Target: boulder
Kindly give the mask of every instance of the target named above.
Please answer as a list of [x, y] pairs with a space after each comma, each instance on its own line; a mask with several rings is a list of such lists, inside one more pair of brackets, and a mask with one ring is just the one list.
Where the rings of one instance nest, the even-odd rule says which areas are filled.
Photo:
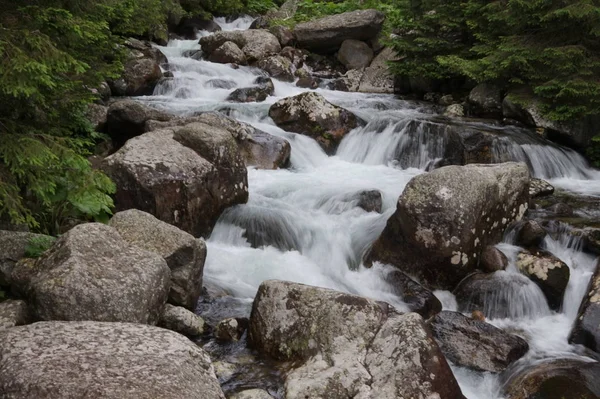
[[259, 130], [255, 130], [250, 139], [243, 141], [240, 145], [240, 150], [245, 160], [246, 166], [253, 166], [259, 169], [272, 169], [285, 168], [289, 165], [291, 152], [291, 146], [289, 142], [282, 138]]
[[518, 253], [516, 264], [518, 269], [538, 285], [546, 297], [549, 305], [551, 309], [558, 310], [561, 308], [566, 288], [568, 284], [570, 276], [570, 269], [566, 264], [548, 252], [539, 250], [534, 252], [522, 251]]
[[385, 19], [385, 15], [377, 10], [371, 9], [346, 12], [341, 14], [333, 15], [312, 21], [298, 24], [294, 29], [294, 33], [298, 47], [307, 49], [317, 52], [335, 52], [345, 40], [352, 39], [357, 40], [368, 41], [376, 37], [381, 30]]
[[415, 276], [429, 287], [452, 289], [465, 277], [476, 268], [484, 248], [497, 243], [501, 240], [505, 229], [511, 222], [521, 220], [528, 206], [529, 169], [523, 163], [503, 163], [505, 164], [483, 165], [447, 166], [415, 177], [409, 182], [399, 199], [396, 211], [388, 220], [386, 227], [374, 244], [366, 259], [367, 264], [377, 261], [395, 266], [407, 273]]
[[504, 384], [505, 398], [510, 399], [600, 399], [600, 387], [598, 383], [598, 375], [600, 375], [600, 363], [594, 362], [585, 362], [573, 359], [556, 359], [539, 361], [532, 366], [517, 369]]
[[464, 108], [462, 104], [452, 104], [448, 106], [447, 106], [445, 110], [443, 115], [449, 117], [461, 117], [465, 116], [465, 113]]
[[37, 398], [58, 398], [73, 399], [87, 397], [113, 399], [129, 398], [200, 399], [225, 399], [215, 375], [209, 356], [198, 346], [181, 335], [161, 328], [138, 324], [124, 323], [85, 322], [43, 322], [0, 331], [0, 392], [7, 393], [14, 399]]
[[145, 212], [133, 209], [116, 213], [108, 224], [117, 230], [123, 239], [130, 244], [159, 255], [165, 260], [171, 271], [171, 284], [168, 301], [173, 304], [187, 308], [193, 311], [201, 294], [202, 288], [202, 276], [207, 252], [206, 245], [202, 239], [196, 239], [192, 235], [181, 230], [176, 227], [164, 222]]
[[353, 69], [348, 71], [341, 77], [331, 82], [330, 87], [333, 90], [353, 92], [357, 92], [359, 90], [361, 81], [362, 81], [364, 75], [363, 71]]
[[479, 267], [483, 271], [491, 273], [501, 270], [505, 270], [508, 265], [508, 259], [504, 253], [494, 246], [487, 246], [483, 251], [481, 255]]
[[146, 123], [152, 120], [164, 122], [171, 120], [174, 116], [161, 111], [156, 110], [134, 100], [121, 100], [110, 105], [107, 112], [107, 117], [106, 130], [116, 147], [119, 148], [123, 146], [127, 140], [142, 134], [148, 130]]
[[341, 140], [347, 133], [361, 124], [362, 120], [349, 111], [330, 103], [322, 96], [313, 92], [306, 92], [299, 95], [283, 99], [272, 105], [269, 111], [269, 115], [279, 127], [285, 130], [306, 135], [313, 138], [330, 154], [334, 153]]
[[162, 71], [158, 63], [152, 58], [146, 57], [144, 58], [131, 58], [125, 63], [122, 77], [114, 81], [109, 81], [109, 85], [114, 96], [136, 96], [151, 95], [158, 82], [162, 77]]
[[287, 58], [280, 55], [276, 55], [260, 60], [258, 63], [258, 67], [264, 70], [272, 77], [283, 81], [292, 82], [295, 80], [292, 62]]
[[165, 222], [174, 225], [196, 237], [209, 235], [220, 214], [230, 206], [246, 202], [248, 197], [247, 171], [237, 145], [235, 138], [226, 130], [202, 123], [193, 123], [182, 127], [175, 127], [146, 133], [127, 142], [123, 148], [104, 160], [102, 168], [116, 183], [115, 203], [117, 210], [138, 209], [151, 214]]
[[234, 64], [243, 65], [247, 65], [247, 61], [245, 53], [234, 43], [229, 41], [224, 43], [208, 55], [208, 60], [212, 62], [226, 64], [230, 63]]
[[596, 266], [596, 270], [590, 281], [585, 295], [580, 306], [579, 311], [569, 338], [570, 343], [580, 344], [600, 353], [600, 262]]
[[13, 271], [13, 282], [25, 294], [37, 320], [56, 320], [77, 321], [82, 320], [105, 321], [116, 321], [155, 324], [161, 314], [168, 295], [170, 280], [170, 273], [165, 261], [158, 255], [130, 245], [124, 240], [114, 228], [98, 223], [89, 223], [76, 226], [60, 237], [53, 246], [35, 261], [18, 263]]
[[456, 312], [444, 311], [433, 317], [429, 324], [436, 341], [447, 359], [457, 365], [480, 371], [486, 371], [494, 373], [499, 373], [503, 371], [511, 364], [526, 354], [530, 347], [525, 340], [517, 336], [510, 334], [483, 321], [473, 319]]
[[260, 389], [251, 389], [249, 390], [245, 390], [228, 397], [228, 399], [274, 399], [267, 391]]
[[205, 331], [205, 323], [202, 318], [191, 311], [185, 308], [168, 304], [166, 304], [158, 324], [161, 327], [174, 331], [192, 338], [201, 336]]
[[227, 97], [227, 101], [244, 103], [247, 102], [261, 102], [266, 100], [266, 98], [274, 94], [274, 85], [270, 78], [258, 77], [255, 81], [256, 86], [236, 89]]
[[0, 302], [0, 331], [8, 328], [28, 324], [31, 320], [30, 313], [26, 303], [21, 300], [12, 300], [10, 299]]
[[248, 327], [248, 319], [240, 318], [229, 318], [222, 320], [215, 326], [214, 333], [215, 337], [220, 340], [225, 341], [239, 341], [244, 333]]
[[364, 298], [320, 288], [279, 281], [266, 281], [260, 286], [252, 308], [249, 333], [250, 341], [256, 349], [278, 359], [295, 361], [296, 368], [287, 373], [285, 384], [285, 397], [289, 399], [318, 397], [335, 399], [353, 397], [387, 399], [402, 397], [414, 397], [463, 398], [456, 382], [448, 365], [420, 316], [414, 313], [396, 315], [389, 305]]
[[482, 117], [491, 117], [489, 118], [501, 117], [502, 113], [502, 90], [497, 86], [487, 83], [482, 83], [473, 88], [469, 94], [467, 101], [469, 105], [469, 110], [472, 115]]
[[18, 261], [27, 256], [32, 247], [35, 246], [36, 242], [44, 244], [51, 244], [54, 238], [50, 236], [43, 235], [26, 232], [0, 230], [0, 287], [10, 287], [11, 283], [11, 276], [14, 267]]
[[357, 206], [363, 209], [367, 212], [373, 212], [382, 213], [382, 193], [378, 190], [366, 190], [358, 193], [357, 199], [358, 201]]
[[142, 58], [148, 58], [153, 60], [160, 65], [164, 65], [168, 63], [168, 59], [158, 48], [154, 47], [152, 42], [148, 41], [144, 41], [129, 37], [124, 43], [125, 47], [129, 49], [129, 57], [141, 59]]
[[427, 319], [442, 311], [442, 304], [433, 293], [422, 286], [405, 274], [400, 271], [394, 270], [389, 273], [385, 279], [394, 289], [396, 293], [408, 307], [409, 311], [420, 314], [423, 318]]
[[288, 46], [292, 45], [295, 39], [293, 32], [287, 27], [279, 25], [268, 28], [270, 29], [268, 30], [278, 39], [280, 44], [282, 48]]
[[322, 55], [314, 53], [309, 53], [305, 55], [304, 64], [313, 76], [325, 79], [331, 79], [338, 78], [347, 72], [346, 68], [332, 55]]
[[368, 67], [364, 71], [364, 73], [360, 82], [358, 91], [368, 93], [379, 93], [394, 94], [394, 78], [389, 69], [388, 63], [394, 61], [397, 57], [395, 51], [390, 47], [384, 49], [376, 56]]
[[535, 198], [548, 196], [553, 194], [555, 189], [551, 184], [544, 180], [535, 178], [530, 178], [530, 188], [529, 190], [531, 198]]
[[358, 40], [348, 39], [343, 42], [337, 54], [337, 58], [348, 70], [355, 69], [363, 69], [370, 65], [374, 57], [373, 51], [367, 43]]
[[296, 73], [297, 71], [304, 66], [304, 63], [308, 57], [307, 52], [301, 49], [293, 48], [295, 47], [285, 46], [278, 55], [285, 57], [289, 59], [297, 70], [296, 69]]
[[546, 235], [546, 231], [537, 221], [533, 220], [529, 220], [518, 226], [517, 225], [518, 231], [516, 238], [516, 244], [523, 247], [527, 248], [532, 247], [539, 247], [542, 243]]
[[297, 87], [313, 89], [313, 90], [318, 88], [319, 87], [321, 83], [321, 79], [315, 77], [309, 76], [305, 77], [301, 77], [297, 80], [296, 85]]
[[226, 42], [234, 42], [244, 53], [248, 62], [252, 63], [278, 53], [281, 51], [281, 46], [277, 38], [267, 30], [256, 29], [241, 31], [226, 31], [218, 32], [212, 35], [204, 37], [200, 39], [200, 44], [204, 53], [209, 55]]
[[93, 103], [88, 105], [88, 108], [86, 113], [86, 117], [96, 132], [103, 132], [107, 122], [108, 107], [98, 104]]

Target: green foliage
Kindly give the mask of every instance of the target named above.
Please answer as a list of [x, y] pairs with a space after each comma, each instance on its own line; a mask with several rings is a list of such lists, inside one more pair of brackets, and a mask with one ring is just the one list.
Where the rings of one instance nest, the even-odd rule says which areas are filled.
[[586, 150], [586, 154], [588, 157], [592, 165], [597, 168], [600, 168], [600, 135], [596, 135], [598, 136], [593, 137], [590, 147]]
[[26, 247], [25, 252], [25, 257], [30, 258], [38, 258], [47, 250], [53, 245], [57, 238], [50, 236], [37, 236], [32, 238], [31, 238]]
[[[600, 0], [494, 0], [431, 0], [413, 1], [403, 4], [404, 12], [409, 18], [401, 18], [394, 23], [400, 34], [394, 42], [395, 49], [404, 59], [394, 67], [398, 74], [409, 76], [423, 76], [436, 79], [445, 79], [464, 76], [477, 82], [497, 82], [509, 87], [526, 84], [541, 101], [542, 111], [553, 120], [572, 120], [586, 115], [600, 113]], [[419, 3], [420, 7], [410, 7], [411, 3]]]

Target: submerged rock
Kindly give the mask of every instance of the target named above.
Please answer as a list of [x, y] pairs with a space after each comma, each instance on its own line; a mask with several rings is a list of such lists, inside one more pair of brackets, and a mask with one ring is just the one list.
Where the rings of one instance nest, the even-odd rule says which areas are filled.
[[580, 344], [600, 353], [600, 262], [596, 266], [596, 270], [590, 281], [585, 295], [580, 306], [577, 317], [569, 338], [570, 343]]
[[374, 244], [366, 260], [369, 264], [375, 261], [393, 265], [410, 275], [414, 275], [430, 287], [453, 289], [459, 281], [476, 269], [483, 249], [500, 241], [505, 229], [511, 222], [522, 218], [528, 206], [528, 192], [529, 172], [525, 164], [514, 163], [505, 164], [453, 166], [444, 167], [416, 177], [409, 182], [398, 201], [397, 210], [388, 221], [385, 229]]
[[191, 337], [199, 337], [205, 332], [205, 323], [202, 318], [189, 310], [182, 307], [166, 304], [159, 322], [159, 326], [179, 333]]
[[285, 382], [285, 397], [291, 399], [323, 397], [333, 399], [353, 397], [380, 399], [394, 399], [400, 397], [436, 397], [442, 399], [458, 399], [463, 397], [448, 365], [421, 317], [414, 313], [399, 316], [387, 304], [356, 296], [330, 290], [281, 281], [266, 281], [260, 287], [254, 302], [250, 322], [249, 338], [254, 348], [278, 359], [295, 361], [298, 366], [288, 373]]
[[317, 52], [334, 52], [346, 40], [350, 39], [368, 41], [376, 37], [381, 30], [385, 19], [385, 15], [377, 10], [370, 9], [368, 10], [358, 10], [329, 16], [309, 22], [301, 23], [295, 26], [294, 33], [298, 47], [305, 48]]
[[382, 213], [382, 193], [378, 190], [369, 190], [367, 191], [362, 191], [358, 193], [358, 202], [357, 206], [363, 209], [368, 212], [373, 212]]
[[521, 338], [503, 331], [484, 321], [474, 320], [456, 312], [443, 311], [435, 316], [429, 323], [435, 338], [445, 356], [455, 364], [476, 370], [497, 373], [504, 371], [509, 365], [525, 355], [529, 348], [527, 342]]
[[194, 310], [202, 290], [202, 277], [206, 255], [206, 245], [202, 239], [198, 239], [174, 226], [166, 223], [145, 212], [134, 209], [116, 213], [108, 224], [117, 230], [123, 239], [131, 244], [159, 255], [166, 261], [171, 271], [171, 286], [168, 299], [170, 303]]
[[4, 329], [27, 324], [31, 321], [30, 313], [26, 303], [21, 300], [12, 300], [10, 299], [0, 302], [0, 331]]
[[568, 266], [559, 259], [548, 252], [539, 250], [532, 253], [527, 251], [522, 251], [518, 254], [516, 264], [518, 269], [538, 285], [546, 297], [551, 308], [557, 310], [561, 308], [564, 296], [570, 277], [570, 270]]
[[9, 393], [9, 397], [14, 399], [45, 398], [82, 398], [87, 397], [113, 399], [131, 398], [198, 399], [225, 399], [215, 375], [209, 356], [198, 346], [179, 334], [160, 328], [130, 323], [87, 322], [44, 322], [0, 331], [0, 392]]
[[342, 138], [350, 131], [361, 124], [361, 120], [348, 110], [331, 104], [320, 95], [313, 92], [307, 92], [296, 96], [283, 99], [272, 105], [269, 111], [269, 115], [279, 127], [285, 130], [306, 135], [313, 138], [330, 154], [334, 153]]
[[170, 282], [170, 273], [165, 261], [158, 255], [130, 245], [122, 238], [116, 230], [103, 224], [90, 223], [76, 226], [63, 235], [51, 248], [35, 261], [18, 263], [13, 272], [15, 282], [25, 294], [37, 320], [71, 320], [117, 321], [156, 324], [167, 298]]

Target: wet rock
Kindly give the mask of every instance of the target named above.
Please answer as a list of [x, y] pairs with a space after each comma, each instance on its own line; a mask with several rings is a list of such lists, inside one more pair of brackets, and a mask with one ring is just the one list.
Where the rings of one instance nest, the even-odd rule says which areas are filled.
[[600, 329], [597, 327], [600, 326], [600, 264], [597, 264], [595, 272], [591, 279], [586, 292], [579, 309], [577, 318], [569, 338], [570, 343], [580, 344], [600, 353]]
[[420, 314], [423, 318], [427, 319], [442, 311], [442, 304], [433, 293], [422, 286], [400, 271], [391, 271], [386, 277], [386, 281], [396, 290], [396, 294], [406, 303], [410, 311]]
[[113, 180], [117, 187], [115, 202], [117, 210], [138, 209], [151, 214], [165, 222], [174, 225], [196, 237], [209, 234], [221, 213], [230, 206], [246, 202], [248, 197], [247, 172], [235, 139], [228, 131], [202, 123], [193, 123], [182, 127], [175, 127], [146, 133], [131, 140], [117, 152], [104, 160], [102, 168]]
[[199, 17], [183, 17], [180, 22], [174, 31], [177, 35], [181, 36], [186, 40], [193, 40], [197, 39], [198, 32], [202, 31], [215, 32], [221, 31], [222, 29], [217, 23], [212, 20], [206, 20]]
[[363, 10], [353, 11], [326, 17], [312, 21], [299, 24], [294, 28], [294, 33], [298, 47], [305, 48], [317, 52], [334, 52], [346, 40], [350, 39], [368, 41], [376, 37], [381, 30], [385, 19], [385, 15], [378, 11], [372, 9], [368, 10]]
[[347, 133], [363, 122], [348, 110], [331, 104], [320, 95], [313, 92], [307, 92], [296, 96], [283, 99], [272, 105], [269, 111], [269, 115], [279, 127], [285, 130], [306, 135], [315, 139], [324, 149], [327, 153], [332, 154]]
[[170, 273], [165, 261], [159, 256], [128, 244], [115, 229], [98, 223], [90, 223], [76, 226], [60, 237], [53, 246], [35, 261], [18, 263], [13, 271], [14, 282], [26, 296], [28, 302], [33, 310], [35, 318], [39, 320], [75, 320], [118, 321], [153, 324], [157, 322], [167, 298], [170, 282]]
[[382, 195], [380, 191], [376, 190], [369, 190], [367, 191], [361, 191], [358, 195], [358, 202], [357, 206], [363, 209], [368, 212], [373, 212], [382, 213]]
[[528, 206], [528, 193], [529, 171], [524, 163], [506, 163], [505, 164], [453, 166], [444, 167], [416, 177], [409, 182], [399, 199], [396, 211], [388, 221], [386, 227], [374, 244], [366, 259], [367, 264], [377, 261], [395, 266], [410, 275], [414, 275], [428, 287], [451, 289], [477, 267], [483, 249], [500, 241], [506, 228], [511, 222], [522, 218]]
[[212, 79], [206, 82], [206, 86], [212, 88], [231, 89], [235, 87], [237, 85], [235, 81], [223, 79]]
[[568, 204], [562, 203], [557, 203], [550, 207], [550, 212], [552, 212], [555, 216], [564, 217], [568, 217], [573, 215], [574, 214], [573, 210]]
[[225, 341], [239, 341], [244, 333], [248, 327], [248, 319], [236, 318], [229, 318], [220, 321], [215, 327], [214, 332], [215, 337], [220, 340]]
[[208, 55], [208, 60], [212, 62], [226, 64], [230, 63], [235, 64], [242, 65], [246, 65], [247, 61], [245, 53], [234, 43], [229, 41], [224, 43]]
[[11, 299], [0, 302], [0, 331], [8, 328], [28, 324], [31, 320], [30, 314], [26, 303], [21, 300], [9, 300]]
[[240, 150], [245, 160], [246, 166], [253, 166], [259, 169], [271, 169], [286, 168], [289, 164], [291, 152], [291, 145], [287, 140], [258, 130], [255, 130], [251, 138], [240, 144]]
[[499, 373], [505, 370], [509, 365], [525, 355], [530, 347], [524, 339], [508, 333], [483, 321], [475, 320], [456, 312], [442, 311], [429, 322], [433, 335], [447, 359], [457, 365], [470, 368], [479, 371], [486, 371], [494, 373]]
[[263, 16], [261, 15], [253, 21], [249, 27], [249, 29], [267, 29], [269, 28], [270, 20], [267, 16]]
[[283, 48], [279, 55], [288, 58], [297, 69], [301, 68], [304, 64], [304, 63], [308, 56], [306, 51], [292, 47], [288, 46]]
[[86, 117], [89, 121], [93, 127], [95, 131], [101, 132], [104, 130], [107, 120], [108, 107], [98, 104], [93, 103], [88, 105], [88, 109], [86, 113]]
[[274, 85], [270, 78], [260, 77], [256, 79], [255, 83], [257, 86], [236, 89], [227, 97], [227, 101], [244, 103], [247, 102], [260, 102], [265, 101], [267, 97], [274, 94]]
[[469, 94], [467, 101], [469, 105], [469, 110], [471, 114], [476, 116], [493, 118], [502, 116], [502, 105], [503, 97], [501, 88], [492, 84], [486, 83], [482, 83], [473, 88]]
[[532, 253], [527, 251], [523, 251], [518, 254], [516, 264], [518, 269], [538, 285], [546, 297], [550, 308], [557, 310], [561, 308], [565, 291], [570, 277], [570, 269], [565, 263], [548, 252], [544, 251], [536, 251]]
[[264, 70], [272, 77], [283, 81], [292, 82], [295, 80], [292, 63], [288, 58], [278, 55], [267, 58], [259, 61], [258, 64], [259, 68]]
[[463, 117], [465, 114], [464, 108], [462, 104], [452, 104], [448, 106], [447, 106], [444, 112], [444, 116], [451, 117]]
[[447, 95], [442, 95], [437, 102], [438, 102], [439, 105], [447, 106], [451, 105], [456, 102], [451, 94]]
[[108, 224], [117, 230], [123, 239], [130, 244], [159, 255], [164, 258], [171, 271], [171, 284], [168, 302], [194, 310], [202, 290], [202, 277], [207, 250], [206, 245], [202, 239], [196, 239], [190, 234], [162, 221], [147, 213], [134, 209], [116, 213]]
[[16, 399], [53, 397], [58, 398], [79, 398], [88, 397], [114, 399], [128, 398], [201, 399], [225, 399], [215, 375], [209, 356], [198, 346], [181, 335], [161, 328], [129, 323], [88, 322], [43, 322], [0, 331], [0, 367], [3, 371], [0, 375], [0, 392], [11, 392], [10, 397]]
[[297, 87], [313, 89], [317, 89], [321, 83], [321, 79], [314, 77], [309, 76], [307, 77], [303, 77], [299, 78], [296, 84]]
[[191, 337], [199, 337], [205, 332], [205, 324], [203, 319], [189, 310], [182, 307], [166, 304], [158, 324], [159, 326], [179, 333]]
[[248, 63], [252, 63], [278, 53], [282, 50], [277, 38], [272, 34], [266, 30], [256, 29], [241, 31], [228, 31], [218, 32], [212, 35], [204, 37], [200, 39], [200, 44], [204, 53], [209, 55], [226, 42], [233, 42], [241, 49], [246, 56]]
[[360, 82], [358, 91], [368, 93], [381, 93], [394, 94], [394, 78], [389, 69], [388, 63], [393, 61], [398, 57], [392, 48], [385, 48], [375, 57], [369, 66], [365, 69]]
[[228, 399], [273, 399], [273, 396], [272, 396], [266, 391], [259, 389], [251, 389], [249, 390], [245, 390], [228, 397]]
[[117, 148], [121, 147], [130, 139], [140, 135], [147, 131], [146, 123], [151, 120], [162, 121], [168, 121], [174, 117], [172, 115], [153, 109], [134, 100], [124, 100], [115, 102], [108, 107], [107, 122], [107, 132], [110, 137]]
[[125, 62], [123, 73], [121, 77], [113, 81], [108, 82], [113, 96], [134, 96], [151, 95], [157, 83], [162, 77], [162, 72], [160, 65], [168, 62], [165, 56], [148, 42], [144, 42], [131, 38], [126, 41], [125, 45], [129, 52], [127, 60]]
[[337, 54], [337, 58], [348, 70], [355, 69], [363, 69], [370, 65], [374, 57], [373, 51], [367, 43], [358, 40], [348, 39], [343, 42]]
[[506, 269], [508, 265], [508, 259], [504, 253], [494, 246], [487, 246], [482, 252], [480, 261], [479, 268], [486, 272], [493, 272]]
[[572, 235], [581, 237], [583, 242], [583, 246], [584, 250], [588, 252], [593, 254], [600, 255], [600, 229], [598, 228], [586, 227], [582, 229], [575, 229], [571, 231]]
[[536, 220], [530, 220], [525, 222], [521, 225], [517, 234], [516, 241], [517, 245], [527, 248], [532, 247], [539, 247], [542, 243], [546, 235], [546, 231]]
[[188, 50], [184, 52], [183, 52], [182, 56], [184, 57], [193, 59], [198, 61], [201, 60], [202, 60], [203, 54], [202, 50]]
[[402, 397], [438, 397], [442, 399], [458, 399], [463, 397], [449, 367], [421, 317], [414, 313], [396, 315], [389, 305], [372, 300], [330, 290], [281, 281], [266, 281], [260, 287], [254, 302], [250, 322], [249, 336], [253, 347], [280, 360], [295, 360], [298, 366], [287, 374], [285, 384], [285, 397], [289, 399], [319, 397], [337, 399], [352, 397], [387, 399]]
[[332, 89], [341, 91], [356, 92], [360, 89], [360, 83], [363, 78], [364, 72], [359, 70], [349, 70], [340, 78], [333, 82], [333, 86]]
[[554, 192], [554, 188], [551, 184], [544, 180], [535, 178], [530, 178], [530, 186], [529, 190], [531, 198], [537, 198], [552, 195]]
[[11, 276], [13, 269], [17, 262], [26, 256], [31, 244], [37, 241], [45, 244], [53, 242], [54, 238], [50, 236], [43, 235], [26, 232], [0, 230], [0, 287], [4, 287], [9, 288], [12, 280]]
[[333, 56], [322, 55], [313, 53], [306, 54], [305, 63], [306, 67], [310, 69], [313, 76], [325, 79], [330, 79], [339, 78], [347, 72], [346, 68]]
[[282, 47], [288, 46], [292, 45], [295, 39], [293, 32], [289, 28], [284, 26], [279, 25], [269, 28], [269, 31], [278, 39], [281, 46]]
[[507, 399], [600, 399], [600, 388], [597, 377], [600, 373], [600, 363], [594, 362], [589, 363], [572, 359], [558, 359], [542, 361], [530, 367], [518, 369], [504, 384], [504, 391]]

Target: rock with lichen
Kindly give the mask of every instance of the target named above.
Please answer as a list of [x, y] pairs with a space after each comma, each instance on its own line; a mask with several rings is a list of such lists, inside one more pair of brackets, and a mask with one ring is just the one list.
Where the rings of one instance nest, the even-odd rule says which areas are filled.
[[518, 269], [538, 285], [546, 297], [550, 308], [557, 310], [561, 307], [570, 276], [570, 269], [565, 263], [547, 251], [538, 250], [533, 252], [525, 251], [521, 251], [517, 256], [516, 264]]
[[569, 342], [572, 343], [584, 345], [600, 354], [600, 264], [600, 260], [596, 266], [596, 270], [590, 281], [589, 285], [580, 307], [573, 329], [569, 338]]

